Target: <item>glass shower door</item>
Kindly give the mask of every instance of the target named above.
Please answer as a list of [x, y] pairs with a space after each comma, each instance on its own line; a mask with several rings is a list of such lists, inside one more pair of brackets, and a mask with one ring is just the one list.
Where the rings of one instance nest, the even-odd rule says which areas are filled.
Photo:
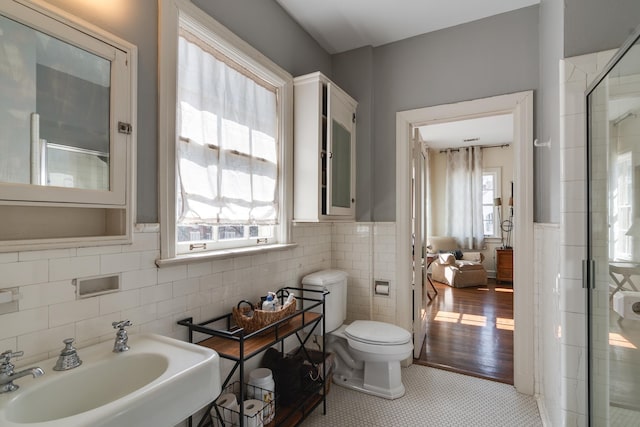
[[640, 425], [640, 45], [637, 39], [630, 39], [615, 57], [605, 73], [594, 84], [587, 94], [588, 118], [588, 163], [589, 259], [593, 260], [588, 297], [589, 329], [589, 418], [591, 426], [609, 426]]

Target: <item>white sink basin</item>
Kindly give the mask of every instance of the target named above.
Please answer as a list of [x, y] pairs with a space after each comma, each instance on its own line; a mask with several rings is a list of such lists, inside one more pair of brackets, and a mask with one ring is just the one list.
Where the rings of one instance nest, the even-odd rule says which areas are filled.
[[45, 375], [37, 378], [23, 377], [15, 382], [21, 387], [15, 392], [0, 394], [0, 426], [59, 427], [92, 426], [173, 426], [206, 405], [220, 393], [221, 385], [219, 369], [219, 358], [216, 352], [210, 349], [159, 335], [141, 335], [129, 336], [130, 351], [120, 353], [112, 353], [113, 341], [105, 342], [77, 350], [83, 362], [79, 367], [63, 372], [52, 370], [58, 357], [33, 364], [45, 370]]

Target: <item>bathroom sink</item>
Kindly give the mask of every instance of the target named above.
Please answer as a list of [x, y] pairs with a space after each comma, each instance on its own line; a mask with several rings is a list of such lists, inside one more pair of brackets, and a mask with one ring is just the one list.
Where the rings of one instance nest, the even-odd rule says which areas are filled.
[[207, 404], [219, 394], [221, 388], [218, 354], [210, 349], [159, 335], [141, 334], [129, 336], [130, 350], [122, 353], [112, 353], [113, 342], [109, 341], [79, 349], [78, 353], [83, 362], [81, 366], [67, 371], [53, 371], [57, 357], [33, 364], [45, 369], [45, 375], [35, 379], [25, 377], [16, 382], [21, 386], [17, 391], [0, 394], [0, 425], [8, 427], [19, 426], [47, 427], [78, 426], [174, 426]]

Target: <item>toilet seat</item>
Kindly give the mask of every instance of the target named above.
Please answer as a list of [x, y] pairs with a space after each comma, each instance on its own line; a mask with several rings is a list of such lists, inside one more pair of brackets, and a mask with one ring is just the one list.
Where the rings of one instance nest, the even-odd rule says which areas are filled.
[[349, 339], [360, 343], [373, 345], [386, 346], [400, 345], [408, 343], [411, 339], [411, 334], [406, 330], [395, 325], [383, 322], [356, 320], [344, 329], [344, 335]]

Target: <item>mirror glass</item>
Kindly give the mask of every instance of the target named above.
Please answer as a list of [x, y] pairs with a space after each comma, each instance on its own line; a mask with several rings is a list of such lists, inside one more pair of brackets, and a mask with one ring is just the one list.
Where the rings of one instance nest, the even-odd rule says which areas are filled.
[[16, 21], [0, 15], [0, 125], [0, 182], [77, 188], [96, 190], [109, 190], [111, 61]]

